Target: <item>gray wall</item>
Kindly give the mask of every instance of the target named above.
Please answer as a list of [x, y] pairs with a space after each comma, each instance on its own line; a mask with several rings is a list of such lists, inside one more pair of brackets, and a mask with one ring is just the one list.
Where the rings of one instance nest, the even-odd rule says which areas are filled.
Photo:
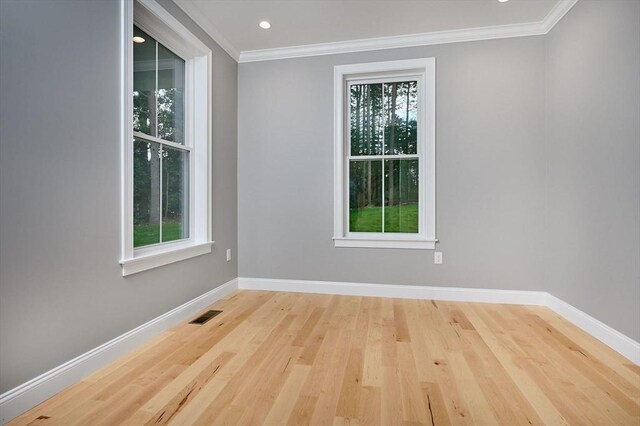
[[120, 162], [119, 5], [117, 1], [1, 1], [0, 6], [1, 55], [0, 79], [0, 394], [237, 276], [237, 262], [225, 262], [225, 248], [237, 248], [237, 132], [237, 64], [168, 0], [161, 2], [213, 49], [213, 182], [213, 222], [215, 243], [214, 253], [123, 278], [119, 261]]
[[[547, 290], [640, 341], [638, 307], [640, 281], [640, 103], [640, 1], [580, 1], [547, 37], [532, 37], [256, 63], [237, 65], [169, 0], [160, 2], [214, 50], [214, 253], [122, 279], [119, 264], [119, 22], [117, 1], [42, 2], [1, 0], [0, 5], [0, 347], [0, 393], [70, 359], [237, 276], [236, 262], [224, 262], [224, 249], [235, 248], [239, 220], [240, 276], [491, 288]], [[436, 56], [437, 60], [438, 237], [445, 264], [433, 266], [432, 251], [333, 248], [332, 239], [332, 69], [337, 64]], [[236, 144], [236, 101], [240, 110], [238, 171]]]
[[[239, 73], [239, 275], [246, 277], [276, 278], [514, 289], [537, 289], [541, 282], [539, 237], [543, 230], [544, 195], [542, 162], [544, 154], [544, 37], [527, 37], [489, 41], [240, 64]], [[342, 64], [403, 59], [435, 56], [437, 63], [437, 225], [438, 249], [444, 253], [444, 265], [433, 265], [433, 251], [348, 248], [333, 248], [333, 66]]]
[[[554, 294], [635, 339], [640, 340], [639, 296], [640, 288], [640, 129], [640, 1], [579, 1], [548, 36], [533, 37], [241, 64], [239, 70], [239, 276], [253, 277], [538, 290]], [[432, 56], [437, 59], [437, 235], [445, 264], [433, 265], [433, 251], [334, 248], [332, 243], [333, 205], [332, 73], [333, 65]]]
[[548, 284], [553, 294], [640, 342], [640, 185], [640, 1], [601, 1], [581, 0], [547, 36], [547, 68], [548, 222], [544, 248], [548, 256], [546, 264]]

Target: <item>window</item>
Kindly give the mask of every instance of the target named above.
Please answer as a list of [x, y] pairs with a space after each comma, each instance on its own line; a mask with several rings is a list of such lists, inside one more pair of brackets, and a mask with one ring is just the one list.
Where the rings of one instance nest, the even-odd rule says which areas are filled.
[[184, 111], [185, 61], [139, 28], [134, 26], [133, 65], [133, 128], [134, 134], [133, 157], [133, 221], [133, 244], [134, 248], [189, 238], [189, 171], [191, 148], [184, 144]]
[[210, 199], [210, 84], [211, 50], [153, 0], [122, 1], [123, 18], [123, 159], [122, 260], [123, 276], [191, 257], [211, 252]]
[[334, 241], [336, 247], [434, 249], [436, 244], [435, 231], [435, 59], [424, 59], [338, 66], [334, 70], [335, 126], [335, 200]]

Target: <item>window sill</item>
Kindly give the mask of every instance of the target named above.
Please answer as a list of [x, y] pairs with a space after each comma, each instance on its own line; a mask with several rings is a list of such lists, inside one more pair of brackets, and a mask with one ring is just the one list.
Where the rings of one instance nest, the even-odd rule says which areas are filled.
[[335, 247], [371, 248], [385, 248], [408, 249], [435, 249], [436, 240], [397, 239], [373, 239], [345, 237], [333, 237]]
[[122, 275], [126, 276], [165, 265], [188, 259], [194, 257], [206, 254], [211, 252], [214, 241], [210, 242], [192, 245], [176, 247], [155, 252], [128, 259], [122, 259], [120, 263], [122, 267]]

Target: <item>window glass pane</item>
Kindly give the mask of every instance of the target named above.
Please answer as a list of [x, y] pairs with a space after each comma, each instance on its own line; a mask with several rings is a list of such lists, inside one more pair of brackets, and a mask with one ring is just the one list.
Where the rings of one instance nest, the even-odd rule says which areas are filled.
[[184, 92], [185, 70], [185, 61], [176, 55], [160, 43], [158, 43], [158, 79], [157, 102], [158, 124], [158, 137], [164, 140], [171, 141], [178, 143], [184, 143]]
[[351, 156], [364, 155], [378, 155], [382, 154], [382, 137], [383, 117], [382, 94], [382, 84], [361, 84], [357, 85], [352, 85], [350, 91], [350, 116]]
[[162, 242], [172, 241], [189, 237], [189, 232], [188, 219], [189, 215], [188, 206], [189, 182], [189, 173], [188, 169], [189, 159], [189, 153], [179, 149], [164, 146], [162, 156], [162, 189], [163, 193], [162, 200], [162, 216], [163, 220], [162, 237]]
[[352, 161], [350, 163], [349, 201], [349, 228], [350, 232], [382, 232], [382, 160], [368, 161]]
[[138, 28], [134, 26], [134, 31], [133, 56], [133, 125], [134, 131], [144, 133], [152, 136], [156, 136], [156, 99], [155, 95], [156, 85], [156, 41], [150, 36]]
[[386, 154], [417, 154], [417, 101], [418, 97], [417, 88], [417, 81], [407, 81], [409, 82], [384, 83], [384, 110], [385, 122], [384, 137], [385, 145], [384, 149]]
[[405, 160], [385, 160], [385, 195], [384, 232], [407, 233], [418, 233], [418, 210], [419, 192], [418, 159], [407, 159]]
[[136, 138], [134, 142], [133, 168], [134, 172], [134, 212], [134, 248], [160, 242], [160, 148], [159, 144]]

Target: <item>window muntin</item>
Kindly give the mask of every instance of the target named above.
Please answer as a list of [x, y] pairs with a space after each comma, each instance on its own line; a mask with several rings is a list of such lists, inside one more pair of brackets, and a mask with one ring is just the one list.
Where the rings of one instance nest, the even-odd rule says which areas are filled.
[[420, 156], [418, 152], [419, 75], [414, 78], [390, 79], [386, 81], [348, 81], [349, 105], [349, 134], [348, 176], [349, 212], [348, 233], [418, 234], [420, 230]]
[[133, 156], [133, 244], [135, 248], [189, 238], [189, 175], [191, 156], [190, 147], [185, 146], [185, 61], [140, 28], [134, 25], [134, 35], [144, 42], [133, 43], [133, 126], [134, 131]]

